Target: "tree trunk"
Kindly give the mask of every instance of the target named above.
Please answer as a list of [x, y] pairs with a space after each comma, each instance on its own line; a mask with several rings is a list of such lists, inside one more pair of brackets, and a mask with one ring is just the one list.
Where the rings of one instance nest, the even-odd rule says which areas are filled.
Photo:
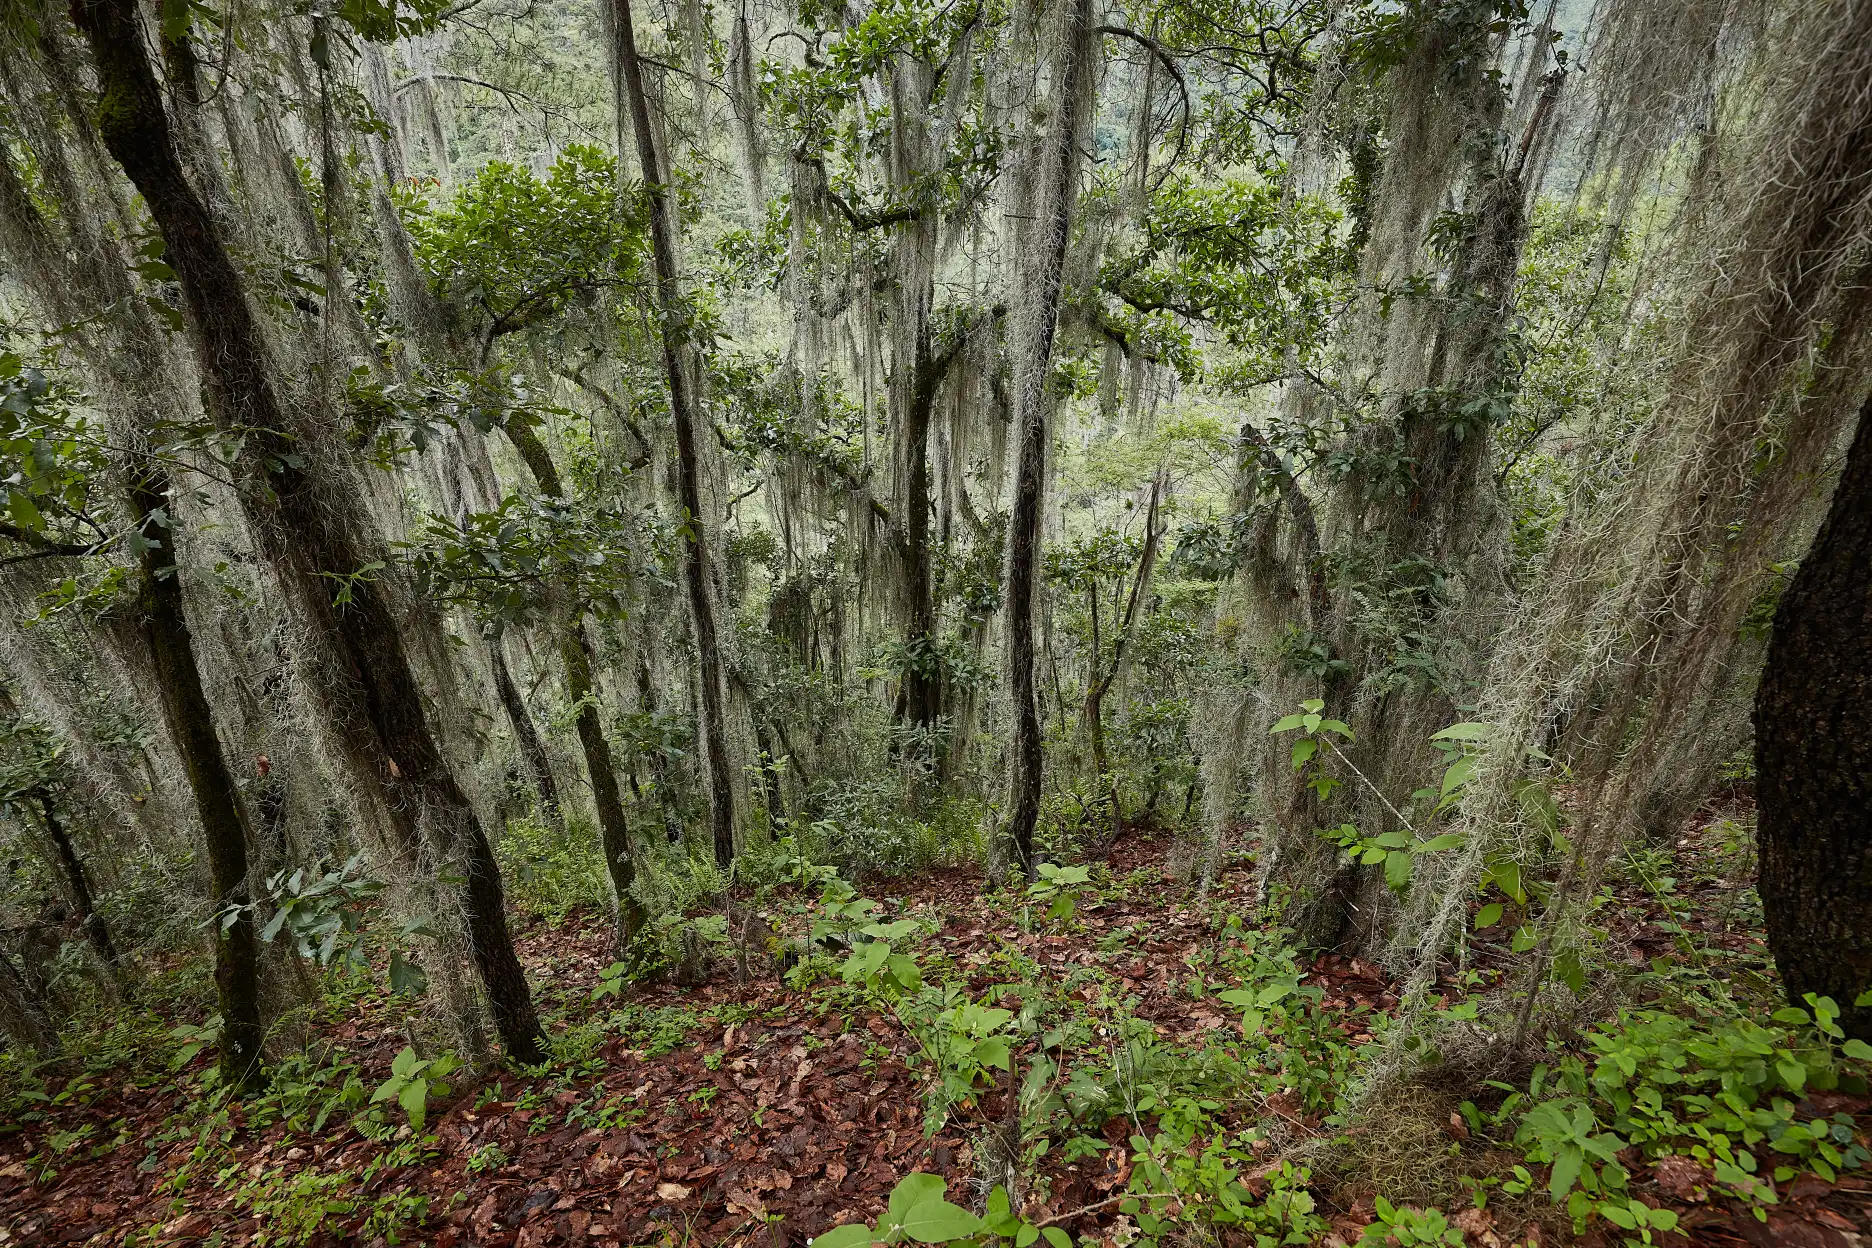
[[1755, 707], [1760, 890], [1769, 942], [1789, 1000], [1798, 1005], [1806, 992], [1829, 996], [1842, 1008], [1841, 1024], [1849, 1036], [1872, 1042], [1872, 1006], [1855, 1006], [1854, 999], [1872, 987], [1872, 780], [1872, 402], [1870, 398], [1862, 409], [1849, 456], [1821, 530], [1779, 603]]
[[683, 360], [685, 333], [668, 191], [656, 148], [635, 39], [630, 0], [613, 0], [617, 59], [628, 102], [648, 203], [656, 281], [655, 298], [677, 448], [678, 500], [684, 514], [684, 576], [699, 664], [698, 729], [703, 748], [703, 772], [709, 799], [712, 840], [717, 862], [725, 868], [734, 858], [735, 805], [733, 779], [726, 742], [725, 692], [709, 578], [708, 544], [703, 524], [697, 432], [698, 417]]
[[222, 1021], [220, 1067], [224, 1083], [238, 1090], [252, 1090], [262, 1082], [261, 1059], [264, 1026], [260, 1004], [258, 944], [248, 888], [247, 832], [233, 776], [226, 765], [195, 657], [175, 555], [173, 524], [167, 492], [167, 483], [156, 469], [132, 466], [131, 503], [141, 516], [140, 586], [142, 629], [159, 686], [164, 718], [185, 770], [203, 831], [211, 881], [216, 988]]
[[[614, 757], [603, 730], [601, 714], [594, 698], [593, 654], [584, 625], [582, 605], [574, 603], [569, 624], [559, 644], [569, 699], [577, 709], [575, 725], [587, 765], [599, 827], [602, 851], [613, 888], [620, 952], [630, 947], [646, 920], [643, 908], [631, 891], [636, 871], [627, 821], [616, 776]], [[553, 498], [565, 499], [565, 489], [544, 443], [531, 427], [509, 424], [506, 433], [534, 477], [539, 490]]]
[[496, 692], [513, 728], [522, 763], [539, 798], [542, 818], [554, 829], [563, 827], [563, 809], [542, 739], [514, 679], [506, 657], [504, 638], [494, 637], [487, 640], [491, 671]]
[[913, 385], [901, 432], [904, 485], [898, 504], [901, 520], [902, 557], [908, 612], [906, 667], [904, 677], [904, 718], [923, 730], [932, 727], [942, 712], [942, 675], [938, 661], [936, 612], [930, 536], [930, 479], [928, 449], [932, 410], [941, 377], [932, 350], [930, 327], [930, 293], [927, 285], [918, 293], [913, 353]]
[[1065, 253], [1070, 238], [1078, 171], [1078, 114], [1089, 86], [1093, 38], [1090, 0], [1066, 0], [1072, 6], [1056, 66], [1058, 89], [1042, 180], [1038, 262], [1028, 290], [1022, 349], [1017, 365], [1014, 423], [1019, 437], [1016, 486], [1009, 529], [1006, 590], [1010, 683], [1015, 723], [1015, 739], [1009, 787], [1011, 805], [1010, 834], [1017, 862], [1030, 880], [1036, 869], [1032, 842], [1041, 798], [1043, 747], [1035, 687], [1035, 598], [1050, 434], [1048, 380], [1052, 344], [1056, 332]]
[[595, 700], [591, 650], [582, 619], [574, 618], [562, 646], [568, 694], [578, 709], [575, 722], [591, 781], [603, 853], [614, 894], [619, 952], [630, 950], [647, 919], [641, 902], [634, 896], [635, 861], [612, 753], [603, 731], [600, 712]]
[[[362, 569], [371, 565], [347, 515], [334, 505], [342, 492], [315, 471], [319, 451], [313, 438], [292, 438], [293, 424], [276, 396], [271, 357], [226, 246], [182, 168], [161, 94], [149, 61], [134, 0], [71, 0], [72, 15], [94, 54], [101, 93], [95, 119], [105, 144], [142, 196], [165, 242], [165, 259], [178, 275], [211, 412], [219, 428], [245, 437], [243, 499], [264, 554], [277, 565], [315, 635], [331, 646], [324, 663], [328, 712], [340, 718], [336, 734], [356, 765], [376, 775], [389, 812], [407, 846], [419, 843], [425, 823], [437, 830], [446, 852], [460, 855], [467, 880], [462, 892], [468, 943], [503, 1042], [512, 1056], [528, 1064], [543, 1059], [543, 1034], [507, 927], [502, 882], [487, 835], [434, 736], [389, 597]], [[332, 600], [333, 576], [340, 577], [350, 600], [341, 606]]]
[[57, 1031], [38, 996], [7, 954], [0, 950], [0, 1027], [16, 1050], [30, 1050], [42, 1055], [53, 1053], [58, 1047]]
[[42, 789], [36, 796], [41, 820], [58, 856], [71, 895], [71, 899], [87, 938], [113, 975], [118, 968], [118, 955], [103, 916], [97, 911], [88, 873], [64, 824], [51, 793]]

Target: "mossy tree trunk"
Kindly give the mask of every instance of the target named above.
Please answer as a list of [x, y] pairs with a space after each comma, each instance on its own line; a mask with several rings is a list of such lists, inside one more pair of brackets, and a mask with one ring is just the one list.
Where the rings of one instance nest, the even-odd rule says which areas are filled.
[[1005, 593], [1010, 694], [1016, 727], [1009, 784], [1011, 845], [1021, 869], [1031, 880], [1035, 871], [1033, 837], [1039, 814], [1044, 756], [1036, 688], [1035, 606], [1050, 436], [1049, 365], [1058, 319], [1065, 255], [1070, 238], [1079, 163], [1079, 120], [1084, 94], [1089, 91], [1093, 38], [1091, 0], [1068, 0], [1069, 10], [1055, 67], [1060, 88], [1045, 149], [1035, 267], [1027, 276], [1015, 394], [1014, 427], [1019, 439], [1015, 490], [1009, 529]]
[[735, 855], [735, 793], [727, 741], [725, 685], [710, 582], [709, 545], [704, 524], [696, 399], [685, 363], [686, 316], [680, 290], [668, 186], [656, 148], [629, 0], [613, 0], [615, 51], [647, 196], [655, 276], [655, 301], [677, 450], [678, 503], [683, 514], [684, 579], [698, 661], [698, 727], [703, 777], [708, 795], [712, 842], [717, 862], [725, 868]]
[[211, 883], [215, 977], [222, 1027], [219, 1058], [223, 1081], [229, 1087], [248, 1092], [263, 1083], [261, 1065], [264, 1024], [260, 1001], [258, 941], [248, 885], [247, 828], [234, 779], [226, 763], [196, 660], [177, 566], [167, 482], [157, 470], [132, 468], [131, 502], [142, 517], [139, 563], [142, 629], [160, 691], [164, 719], [183, 764], [203, 832]]
[[[543, 1033], [506, 924], [503, 883], [484, 828], [449, 766], [429, 720], [385, 587], [357, 572], [374, 562], [318, 469], [320, 449], [309, 439], [291, 436], [296, 425], [278, 399], [271, 355], [224, 240], [184, 172], [161, 93], [145, 48], [142, 24], [134, 0], [72, 0], [71, 11], [94, 56], [100, 92], [94, 118], [106, 147], [140, 192], [165, 243], [165, 259], [177, 274], [211, 413], [220, 428], [246, 438], [241, 496], [267, 558], [277, 566], [312, 630], [332, 651], [324, 663], [330, 713], [346, 718], [337, 731], [356, 764], [374, 774], [405, 844], [419, 844], [425, 823], [437, 830], [445, 852], [460, 856], [466, 879], [462, 894], [469, 947], [504, 1045], [512, 1057], [531, 1064], [544, 1058]], [[341, 606], [332, 599], [332, 576], [343, 577], [351, 598]]]
[[[575, 709], [575, 727], [587, 765], [599, 828], [602, 851], [613, 890], [619, 952], [631, 947], [647, 921], [643, 906], [634, 895], [635, 861], [612, 750], [603, 728], [602, 717], [595, 692], [594, 657], [585, 626], [582, 604], [574, 603], [559, 645], [569, 701]], [[563, 484], [546, 446], [533, 428], [512, 422], [505, 431], [544, 494], [560, 499], [566, 498]]]

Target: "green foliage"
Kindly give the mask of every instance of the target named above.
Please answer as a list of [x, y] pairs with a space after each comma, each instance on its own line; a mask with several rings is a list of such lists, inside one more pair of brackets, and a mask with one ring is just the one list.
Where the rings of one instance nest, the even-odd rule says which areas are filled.
[[446, 307], [473, 311], [476, 333], [490, 339], [538, 325], [581, 301], [636, 281], [645, 243], [641, 197], [619, 198], [615, 160], [594, 147], [566, 146], [542, 179], [523, 167], [491, 160], [442, 207], [409, 195], [402, 202], [404, 220], [416, 245], [417, 256]]
[[525, 911], [536, 914], [557, 925], [572, 911], [581, 908], [601, 909], [610, 902], [610, 886], [597, 845], [596, 831], [579, 819], [568, 819], [562, 832], [555, 830], [535, 815], [508, 821], [494, 848], [510, 898]]
[[946, 1200], [946, 1184], [940, 1176], [917, 1171], [900, 1180], [890, 1195], [887, 1210], [874, 1226], [859, 1223], [842, 1226], [813, 1238], [814, 1248], [859, 1248], [873, 1244], [898, 1244], [908, 1242], [927, 1244], [950, 1244], [973, 1237], [984, 1226], [981, 1219]]
[[[356, 963], [365, 959], [363, 923], [370, 904], [385, 889], [383, 883], [367, 874], [363, 854], [354, 854], [337, 868], [321, 871], [298, 868], [280, 871], [269, 877], [263, 902], [273, 913], [259, 932], [262, 940], [269, 943], [285, 934], [299, 956], [329, 967], [338, 957]], [[223, 931], [231, 927], [239, 911], [231, 906], [216, 916]]]
[[1442, 1210], [1397, 1207], [1380, 1195], [1375, 1202], [1376, 1219], [1363, 1229], [1358, 1248], [1418, 1248], [1422, 1246], [1461, 1245], [1465, 1242], [1462, 1232], [1450, 1224]]
[[1052, 920], [1069, 921], [1075, 913], [1082, 890], [1089, 882], [1089, 869], [1084, 866], [1060, 866], [1050, 863], [1041, 863], [1037, 869], [1037, 877], [1027, 887], [1028, 895], [1033, 901], [1048, 906], [1047, 917]]
[[394, 1059], [390, 1077], [372, 1092], [370, 1102], [375, 1104], [394, 1099], [407, 1116], [412, 1131], [420, 1135], [424, 1125], [428, 1100], [433, 1094], [446, 1094], [447, 1088], [446, 1077], [459, 1067], [459, 1062], [450, 1054], [445, 1053], [431, 1059], [420, 1059], [412, 1047], [405, 1046]]
[[1159, 353], [1189, 377], [1202, 369], [1190, 342], [1189, 326], [1206, 325], [1229, 349], [1213, 380], [1225, 387], [1250, 390], [1284, 374], [1290, 348], [1304, 365], [1312, 360], [1321, 346], [1344, 257], [1338, 239], [1339, 212], [1319, 197], [1283, 195], [1278, 180], [1230, 178], [1207, 184], [1190, 177], [1175, 177], [1155, 190], [1134, 242], [1112, 250], [1101, 267], [1097, 285], [1110, 304], [1109, 320], [1139, 347]]
[[535, 494], [512, 494], [491, 511], [467, 513], [455, 520], [432, 515], [409, 552], [419, 591], [438, 601], [472, 608], [488, 635], [497, 636], [510, 626], [535, 623], [547, 609], [570, 600], [582, 610], [620, 617], [626, 612], [640, 577], [663, 581], [666, 535], [649, 521], [583, 497], [569, 502]]
[[95, 520], [93, 493], [108, 467], [105, 432], [71, 406], [71, 396], [56, 388], [49, 378], [12, 352], [0, 351], [0, 489], [3, 493], [5, 518], [14, 532], [5, 535], [28, 542], [75, 541], [105, 545], [114, 535]]
[[1328, 733], [1350, 742], [1353, 738], [1353, 731], [1344, 721], [1325, 717], [1323, 713], [1324, 702], [1318, 699], [1310, 699], [1302, 703], [1301, 711], [1281, 717], [1268, 731], [1271, 736], [1299, 730], [1293, 743], [1291, 757], [1293, 771], [1300, 772], [1312, 766], [1306, 782], [1322, 800], [1330, 798], [1333, 792], [1344, 782], [1324, 771], [1319, 762], [1322, 746], [1332, 749]]
[[[1872, 1047], [1844, 1038], [1837, 1024], [1838, 1008], [1830, 999], [1809, 994], [1807, 1008], [1788, 1006], [1774, 1012], [1774, 1028], [1739, 1017], [1694, 1019], [1659, 1010], [1622, 1010], [1616, 1023], [1587, 1033], [1588, 1058], [1565, 1056], [1555, 1068], [1539, 1067], [1526, 1093], [1514, 1090], [1492, 1117], [1464, 1105], [1473, 1127], [1514, 1122], [1514, 1142], [1531, 1162], [1549, 1165], [1547, 1193], [1565, 1205], [1579, 1227], [1598, 1216], [1627, 1232], [1628, 1243], [1651, 1243], [1653, 1232], [1675, 1229], [1668, 1211], [1652, 1210], [1628, 1195], [1629, 1174], [1619, 1155], [1630, 1147], [1646, 1162], [1673, 1155], [1690, 1158], [1711, 1173], [1713, 1189], [1753, 1205], [1759, 1218], [1778, 1199], [1775, 1186], [1808, 1171], [1832, 1181], [1842, 1170], [1860, 1168], [1872, 1156], [1856, 1137], [1857, 1124], [1849, 1114], [1803, 1116], [1796, 1106], [1812, 1090], [1864, 1088]], [[1523, 1173], [1504, 1190], [1526, 1190], [1535, 1180]]]
[[429, 1196], [398, 1187], [375, 1192], [379, 1179], [418, 1159], [414, 1153], [398, 1148], [377, 1155], [361, 1167], [326, 1171], [298, 1164], [251, 1170], [233, 1164], [217, 1175], [218, 1185], [231, 1188], [232, 1200], [260, 1223], [252, 1242], [260, 1248], [311, 1243], [323, 1236], [338, 1235], [351, 1240], [402, 1243], [420, 1230], [429, 1213]]
[[957, 988], [931, 989], [898, 1003], [898, 1015], [917, 1040], [924, 1059], [933, 1064], [936, 1080], [925, 1125], [929, 1135], [940, 1129], [955, 1106], [973, 1106], [980, 1087], [993, 1085], [993, 1070], [1012, 1071], [1012, 1052], [1019, 1039], [1012, 1029], [1014, 1012], [968, 999]]

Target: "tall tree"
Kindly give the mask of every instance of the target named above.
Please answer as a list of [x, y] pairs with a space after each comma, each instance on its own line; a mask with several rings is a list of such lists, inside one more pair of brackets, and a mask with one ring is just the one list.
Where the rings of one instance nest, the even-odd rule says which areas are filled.
[[1009, 683], [1015, 722], [1015, 740], [1009, 781], [1011, 841], [1020, 867], [1031, 879], [1035, 870], [1033, 835], [1038, 820], [1043, 766], [1043, 745], [1036, 694], [1035, 601], [1050, 436], [1049, 368], [1058, 318], [1066, 249], [1070, 240], [1078, 178], [1081, 128], [1091, 91], [1094, 38], [1091, 0], [1068, 0], [1054, 66], [1056, 94], [1042, 157], [1034, 267], [1028, 272], [1016, 334], [1014, 426], [1019, 440], [1015, 493], [1007, 541], [1006, 590]]
[[231, 1087], [249, 1091], [260, 1084], [264, 1027], [259, 994], [259, 955], [247, 878], [248, 829], [233, 776], [226, 765], [195, 656], [175, 553], [166, 475], [152, 465], [135, 472], [130, 498], [143, 519], [139, 547], [139, 596], [143, 633], [158, 681], [165, 722], [183, 760], [205, 839], [210, 872], [217, 995], [223, 1021], [219, 1055], [222, 1078]]
[[1842, 1007], [1841, 1025], [1849, 1035], [1872, 1042], [1872, 1006], [1854, 1003], [1872, 987], [1872, 763], [1872, 399], [1867, 399], [1826, 519], [1779, 603], [1754, 711], [1761, 892], [1769, 942], [1789, 1000], [1800, 1005], [1806, 992], [1830, 996]]
[[[647, 920], [643, 907], [633, 894], [635, 861], [612, 750], [604, 730], [594, 683], [594, 657], [585, 624], [583, 604], [575, 601], [568, 606], [570, 617], [559, 642], [568, 698], [576, 713], [575, 727], [587, 765], [599, 827], [602, 851], [613, 890], [619, 952], [629, 949]], [[564, 486], [547, 448], [537, 431], [522, 421], [510, 420], [504, 429], [543, 493], [558, 500], [566, 499]]]
[[[463, 893], [467, 940], [504, 1046], [520, 1062], [543, 1058], [543, 1033], [507, 927], [502, 881], [490, 844], [435, 735], [386, 589], [358, 571], [372, 564], [350, 517], [335, 505], [316, 437], [295, 437], [296, 423], [279, 400], [276, 367], [220, 230], [189, 180], [143, 39], [142, 22], [134, 0], [73, 0], [71, 14], [92, 50], [100, 92], [94, 121], [107, 149], [140, 192], [165, 243], [165, 257], [178, 278], [212, 417], [223, 430], [247, 438], [242, 498], [267, 556], [278, 568], [316, 636], [335, 651], [321, 669], [331, 683], [328, 712], [349, 718], [338, 734], [356, 762], [376, 776], [400, 835], [411, 849], [421, 841], [425, 823], [439, 831], [445, 852], [460, 854], [466, 877]], [[332, 598], [330, 576], [346, 578], [350, 602], [339, 606]]]
[[[265, 1030], [259, 985], [259, 954], [248, 890], [247, 829], [235, 782], [226, 764], [201, 677], [175, 559], [175, 519], [166, 472], [155, 455], [140, 452], [118, 467], [126, 504], [138, 521], [138, 599], [141, 634], [158, 688], [164, 720], [184, 770], [203, 831], [214, 913], [227, 917], [212, 927], [218, 1007], [223, 1020], [218, 1057], [223, 1080], [231, 1089], [252, 1090], [262, 1082], [261, 1057]], [[12, 257], [34, 294], [68, 323], [111, 327], [121, 332], [88, 343], [95, 357], [110, 361], [105, 374], [135, 372], [136, 330], [124, 322], [150, 314], [134, 297], [122, 272], [96, 261], [110, 253], [96, 238], [73, 238], [71, 248], [55, 246], [53, 233], [7, 160], [0, 158], [0, 222]], [[74, 894], [102, 955], [113, 963], [117, 955], [91, 903], [89, 884], [48, 794], [44, 796], [43, 816], [66, 861]], [[87, 258], [80, 283], [64, 280], [66, 251]], [[133, 396], [138, 378], [126, 377]], [[132, 428], [133, 439], [143, 441], [142, 430]]]
[[629, 0], [613, 0], [615, 55], [629, 111], [648, 203], [655, 278], [655, 301], [677, 450], [678, 503], [683, 512], [684, 580], [698, 658], [698, 728], [702, 746], [702, 770], [709, 801], [712, 843], [717, 862], [726, 867], [735, 854], [735, 797], [725, 718], [726, 691], [710, 577], [709, 545], [703, 514], [697, 403], [686, 356], [690, 347], [681, 289], [668, 187], [655, 142]]

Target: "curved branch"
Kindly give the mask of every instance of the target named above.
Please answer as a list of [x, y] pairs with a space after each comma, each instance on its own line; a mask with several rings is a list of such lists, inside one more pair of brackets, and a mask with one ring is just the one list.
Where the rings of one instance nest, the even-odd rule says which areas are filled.
[[101, 544], [84, 544], [55, 542], [35, 532], [7, 522], [0, 522], [0, 537], [17, 542], [32, 548], [28, 553], [0, 560], [1, 567], [44, 558], [83, 557], [99, 553]]
[[1111, 25], [1102, 25], [1095, 28], [1094, 33], [1129, 39], [1143, 47], [1165, 67], [1177, 85], [1182, 101], [1183, 119], [1178, 131], [1178, 139], [1176, 151], [1151, 188], [1153, 192], [1160, 187], [1183, 156], [1192, 115], [1191, 96], [1186, 78], [1169, 51], [1155, 38], [1127, 27]]

